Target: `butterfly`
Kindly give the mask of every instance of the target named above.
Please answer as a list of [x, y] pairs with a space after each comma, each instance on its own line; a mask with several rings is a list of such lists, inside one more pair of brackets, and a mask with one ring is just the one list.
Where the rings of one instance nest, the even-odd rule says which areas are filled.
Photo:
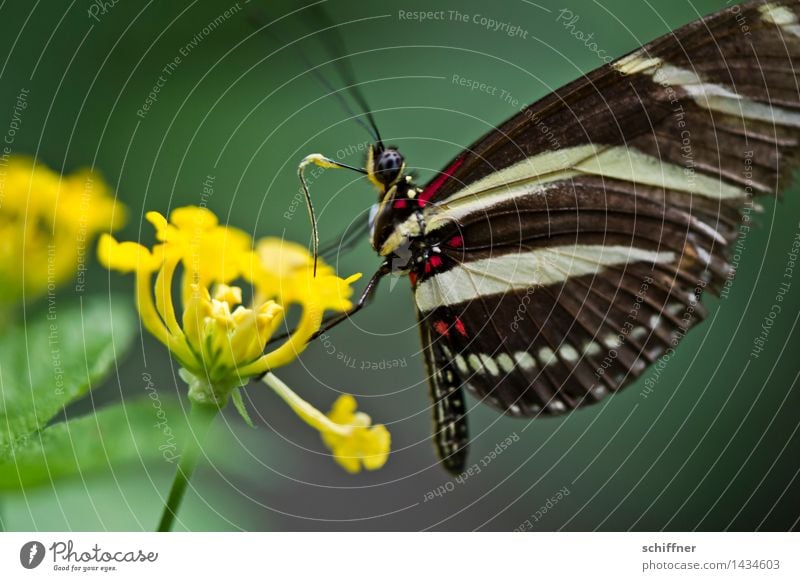
[[759, 208], [755, 196], [777, 194], [787, 185], [800, 155], [800, 86], [793, 64], [800, 61], [800, 0], [750, 1], [697, 20], [589, 73], [531, 104], [462, 151], [423, 187], [415, 184], [398, 149], [384, 145], [370, 113], [366, 113], [375, 136], [364, 169], [349, 167], [317, 154], [305, 157], [298, 171], [308, 197], [303, 171], [310, 164], [360, 170], [380, 192], [370, 223], [370, 243], [384, 261], [351, 311], [327, 324], [326, 330], [364, 307], [385, 275], [399, 272], [410, 278], [427, 368], [434, 419], [434, 444], [445, 469], [458, 474], [465, 466], [469, 442], [465, 391], [506, 415], [525, 418], [555, 416], [598, 402], [629, 385], [678, 344], [688, 331], [705, 317], [704, 294], [726, 292], [735, 274], [729, 258], [733, 244]]

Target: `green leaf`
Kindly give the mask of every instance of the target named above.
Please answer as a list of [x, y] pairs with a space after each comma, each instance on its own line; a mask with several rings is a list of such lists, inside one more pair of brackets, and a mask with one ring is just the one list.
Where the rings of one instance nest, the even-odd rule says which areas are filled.
[[5, 329], [5, 334], [0, 339], [0, 462], [9, 453], [11, 445], [21, 443], [32, 434], [45, 426], [66, 405], [84, 395], [112, 369], [117, 358], [128, 349], [137, 330], [130, 300], [105, 300], [97, 298], [67, 305], [51, 301], [33, 318], [29, 318], [26, 325], [18, 325]]
[[241, 417], [250, 428], [255, 428], [254, 424], [248, 413], [243, 400], [240, 389], [234, 389], [231, 394], [231, 398], [233, 402], [235, 408]]
[[[38, 487], [21, 494], [7, 494], [3, 496], [4, 522], [8, 531], [153, 531], [163, 510], [164, 499], [174, 476], [175, 468], [148, 468], [132, 465], [112, 474], [99, 474], [85, 483], [77, 479], [61, 482], [58, 487]], [[270, 530], [274, 528], [273, 513], [254, 504], [251, 498], [232, 489], [231, 483], [208, 469], [195, 474], [180, 510], [174, 530], [211, 531]], [[261, 480], [251, 486], [272, 486], [264, 482], [269, 475], [260, 474]]]
[[145, 397], [130, 403], [117, 403], [86, 416], [53, 425], [27, 438], [23, 444], [13, 446], [6, 460], [0, 463], [0, 490], [15, 490], [53, 482], [69, 476], [83, 476], [118, 468], [126, 464], [139, 465], [157, 461], [173, 471], [177, 465], [183, 443], [187, 436], [187, 423], [184, 411], [174, 399]]

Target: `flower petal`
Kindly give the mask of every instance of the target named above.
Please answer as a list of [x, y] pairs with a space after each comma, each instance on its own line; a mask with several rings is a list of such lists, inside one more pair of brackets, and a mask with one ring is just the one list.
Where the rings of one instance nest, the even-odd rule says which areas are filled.
[[370, 427], [371, 421], [368, 415], [356, 411], [356, 400], [351, 396], [346, 394], [339, 397], [333, 406], [328, 416], [331, 421], [350, 429], [344, 434], [331, 431], [322, 433], [323, 440], [332, 452], [335, 459], [346, 471], [356, 473], [360, 471], [362, 466], [368, 470], [375, 470], [384, 466], [388, 458], [391, 445], [391, 437], [389, 431], [381, 423]]
[[170, 215], [170, 222], [182, 230], [207, 230], [217, 226], [218, 220], [215, 214], [205, 207], [191, 206], [175, 208]]
[[125, 273], [141, 271], [151, 272], [159, 268], [159, 261], [146, 247], [134, 242], [119, 242], [108, 234], [103, 234], [98, 243], [98, 259], [102, 265], [109, 269]]

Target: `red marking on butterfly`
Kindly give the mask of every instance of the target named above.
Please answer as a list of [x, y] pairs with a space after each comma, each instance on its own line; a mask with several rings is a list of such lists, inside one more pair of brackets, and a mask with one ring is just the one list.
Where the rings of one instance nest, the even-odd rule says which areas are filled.
[[449, 326], [445, 321], [439, 320], [433, 323], [433, 329], [439, 334], [446, 337], [449, 336]]
[[467, 332], [465, 327], [463, 323], [459, 317], [456, 317], [454, 325], [456, 329], [462, 336], [467, 337]]
[[396, 209], [402, 209], [406, 208], [408, 204], [407, 205], [408, 200], [404, 199], [398, 199], [393, 202], [393, 207]]
[[424, 272], [427, 274], [431, 273], [433, 269], [437, 268], [441, 266], [443, 262], [441, 257], [437, 255], [433, 255], [425, 262]]
[[417, 279], [418, 278], [416, 273], [410, 270], [409, 274], [409, 278], [411, 282], [412, 286], [416, 287]]
[[436, 193], [452, 175], [462, 164], [464, 160], [463, 156], [458, 158], [436, 178], [421, 192], [417, 198], [419, 202], [420, 206], [424, 206]]
[[453, 248], [459, 248], [463, 246], [464, 241], [462, 235], [455, 235], [446, 242], [446, 246]]

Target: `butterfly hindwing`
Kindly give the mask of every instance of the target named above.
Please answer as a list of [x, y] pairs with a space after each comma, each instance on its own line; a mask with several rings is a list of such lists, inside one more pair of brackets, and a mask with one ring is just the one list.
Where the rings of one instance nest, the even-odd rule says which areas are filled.
[[[565, 249], [560, 266], [557, 252], [549, 263], [540, 259], [545, 255], [508, 253], [506, 264], [495, 261], [453, 261], [450, 266], [417, 283], [417, 299], [430, 332], [451, 364], [449, 369], [463, 385], [479, 399], [508, 414], [518, 416], [554, 415], [595, 402], [633, 382], [647, 367], [670, 350], [706, 313], [698, 299], [706, 283], [702, 277], [694, 280], [688, 272], [676, 273], [676, 263], [648, 260], [644, 253], [629, 261], [624, 254], [614, 255], [617, 264], [608, 266], [612, 256], [592, 256], [593, 246], [587, 250]], [[499, 292], [480, 292], [474, 289], [474, 297], [467, 299], [450, 291], [458, 279], [479, 289], [488, 281], [515, 278], [515, 270], [547, 281], [544, 285], [532, 278], [529, 287]], [[572, 274], [568, 272], [572, 256], [580, 256], [581, 263]], [[587, 272], [588, 262], [594, 261], [594, 272]], [[530, 270], [529, 265], [538, 261], [539, 266]]]
[[463, 470], [466, 460], [469, 441], [466, 412], [466, 405], [461, 381], [455, 370], [448, 346], [431, 327], [432, 319], [427, 320], [420, 318], [419, 323], [424, 357], [425, 357], [433, 416], [433, 439], [437, 454], [443, 466], [451, 473], [458, 474]]

